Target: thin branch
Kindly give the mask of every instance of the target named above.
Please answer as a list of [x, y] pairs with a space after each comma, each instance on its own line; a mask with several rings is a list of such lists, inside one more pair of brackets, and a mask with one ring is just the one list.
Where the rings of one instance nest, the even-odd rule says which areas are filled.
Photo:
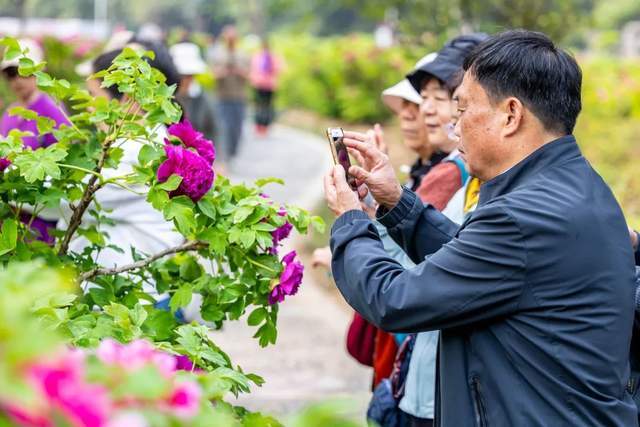
[[102, 181], [100, 174], [107, 157], [109, 149], [114, 139], [108, 137], [104, 142], [98, 163], [94, 169], [95, 174], [91, 176], [88, 182], [80, 201], [75, 207], [73, 214], [69, 222], [69, 225], [61, 242], [58, 254], [59, 256], [66, 255], [70, 243], [73, 236], [79, 227], [81, 223], [83, 215], [93, 199], [94, 193], [101, 187], [101, 183], [97, 182], [99, 175]]
[[168, 255], [184, 252], [198, 250], [207, 247], [206, 243], [197, 241], [191, 241], [175, 247], [169, 248], [145, 259], [129, 264], [118, 267], [110, 268], [96, 268], [88, 271], [79, 276], [79, 281], [82, 282], [93, 278], [100, 275], [111, 275], [123, 273], [129, 271], [146, 267], [155, 261]]

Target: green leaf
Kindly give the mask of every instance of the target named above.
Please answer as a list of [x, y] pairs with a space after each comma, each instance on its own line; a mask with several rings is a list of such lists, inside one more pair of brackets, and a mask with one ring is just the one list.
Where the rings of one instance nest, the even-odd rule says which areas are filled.
[[208, 197], [205, 197], [198, 201], [197, 205], [201, 212], [208, 217], [215, 220], [216, 218], [216, 211], [215, 206], [212, 200]]
[[169, 196], [167, 192], [153, 187], [151, 187], [147, 195], [147, 201], [150, 202], [154, 209], [159, 210], [163, 210], [164, 206], [169, 202]]
[[78, 229], [78, 234], [86, 238], [90, 242], [100, 247], [104, 247], [106, 243], [104, 235], [94, 226], [86, 228], [82, 229], [82, 228]]
[[38, 132], [41, 134], [46, 134], [51, 132], [55, 126], [56, 122], [53, 120], [47, 117], [43, 116], [38, 116], [36, 120]]
[[35, 196], [36, 203], [44, 205], [49, 208], [56, 208], [60, 205], [60, 201], [65, 198], [65, 193], [60, 189], [55, 187], [51, 187], [40, 193]]
[[195, 204], [186, 196], [178, 196], [168, 201], [163, 208], [163, 212], [165, 219], [175, 221], [178, 231], [184, 235], [190, 235], [195, 227], [196, 223], [193, 209]]
[[144, 332], [156, 341], [168, 340], [172, 336], [173, 332], [178, 325], [174, 317], [170, 312], [163, 310], [153, 309], [149, 314], [143, 325]]
[[264, 178], [258, 179], [255, 181], [255, 185], [259, 187], [262, 187], [270, 183], [276, 183], [281, 185], [285, 185], [285, 184], [284, 180], [277, 178], [270, 177], [268, 178]]
[[47, 175], [57, 180], [60, 176], [60, 169], [57, 163], [66, 157], [67, 152], [56, 144], [45, 149], [41, 148], [34, 151], [25, 150], [17, 155], [14, 163], [20, 169], [20, 173], [29, 184], [36, 181], [42, 181]]
[[140, 164], [144, 166], [152, 162], [161, 158], [163, 154], [152, 145], [144, 145], [140, 150], [138, 156], [138, 160]]
[[18, 116], [24, 119], [29, 120], [35, 120], [39, 117], [37, 112], [20, 106], [15, 106], [17, 107], [13, 107], [8, 110], [10, 116]]
[[324, 233], [326, 229], [326, 225], [324, 221], [321, 217], [317, 216], [313, 216], [310, 220], [313, 227], [317, 232], [322, 234]]
[[252, 229], [256, 231], [263, 231], [270, 232], [276, 230], [277, 227], [265, 222], [260, 222], [251, 227], [253, 228]]
[[181, 183], [183, 179], [180, 175], [172, 174], [168, 179], [168, 180], [162, 183], [157, 185], [157, 188], [170, 192], [175, 190], [178, 188]]
[[11, 251], [16, 248], [17, 238], [17, 231], [18, 227], [17, 222], [13, 219], [5, 219], [2, 224], [1, 230], [0, 241], [0, 255], [3, 255]]
[[0, 45], [5, 46], [4, 59], [8, 61], [12, 60], [22, 55], [22, 50], [18, 42], [15, 38], [9, 37], [5, 37], [0, 40]]
[[233, 222], [237, 224], [245, 220], [254, 210], [254, 208], [249, 206], [241, 206], [236, 209], [233, 215]]
[[198, 236], [199, 240], [204, 241], [209, 244], [209, 247], [212, 252], [220, 255], [224, 254], [225, 250], [227, 246], [227, 234], [218, 230], [213, 228], [209, 228], [202, 233]]
[[181, 259], [179, 271], [180, 277], [183, 280], [187, 282], [192, 282], [201, 277], [203, 273], [203, 269], [193, 256], [186, 256]]
[[240, 232], [239, 239], [241, 245], [246, 249], [248, 249], [255, 243], [256, 239], [256, 232], [253, 230], [249, 229], [245, 229]]
[[171, 298], [170, 303], [171, 312], [174, 313], [180, 308], [187, 306], [191, 302], [192, 296], [192, 289], [190, 284], [184, 284], [175, 292]]
[[258, 307], [260, 308], [255, 309], [249, 316], [247, 320], [248, 325], [252, 326], [256, 326], [263, 322], [267, 315], [268, 314], [266, 309], [262, 307]]

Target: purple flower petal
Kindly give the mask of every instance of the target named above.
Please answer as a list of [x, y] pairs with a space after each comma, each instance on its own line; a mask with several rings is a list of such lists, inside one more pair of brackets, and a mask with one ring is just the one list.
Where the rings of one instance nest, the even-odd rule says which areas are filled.
[[205, 138], [202, 133], [196, 131], [188, 120], [184, 120], [183, 122], [171, 125], [168, 129], [168, 134], [179, 138], [187, 147], [194, 148], [210, 165], [214, 162], [216, 154], [213, 142]]
[[170, 144], [165, 146], [165, 152], [168, 158], [159, 166], [157, 173], [158, 182], [164, 182], [173, 174], [177, 174], [183, 178], [179, 186], [176, 190], [171, 192], [170, 196], [185, 195], [196, 202], [208, 192], [214, 182], [215, 174], [210, 165], [207, 161], [197, 154], [192, 152], [181, 146], [175, 146]]

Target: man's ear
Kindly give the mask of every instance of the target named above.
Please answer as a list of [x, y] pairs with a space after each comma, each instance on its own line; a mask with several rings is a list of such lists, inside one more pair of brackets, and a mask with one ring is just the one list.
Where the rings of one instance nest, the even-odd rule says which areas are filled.
[[521, 128], [524, 115], [524, 106], [520, 100], [514, 97], [507, 97], [501, 104], [505, 118], [503, 130], [503, 136], [511, 136]]

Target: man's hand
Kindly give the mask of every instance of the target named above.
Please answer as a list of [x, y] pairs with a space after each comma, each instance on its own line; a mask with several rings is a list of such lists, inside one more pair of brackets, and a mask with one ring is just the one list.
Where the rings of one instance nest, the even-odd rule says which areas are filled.
[[355, 177], [359, 186], [365, 184], [373, 196], [379, 204], [389, 209], [393, 208], [398, 202], [402, 195], [402, 188], [399, 183], [392, 166], [389, 161], [389, 157], [376, 147], [365, 134], [346, 131], [344, 139], [345, 144], [348, 148], [350, 153], [357, 159], [360, 166], [351, 166], [349, 173]]
[[340, 165], [336, 165], [324, 178], [324, 188], [325, 196], [329, 208], [338, 216], [350, 210], [362, 210], [359, 198], [357, 193], [351, 190], [346, 180], [344, 168]]

